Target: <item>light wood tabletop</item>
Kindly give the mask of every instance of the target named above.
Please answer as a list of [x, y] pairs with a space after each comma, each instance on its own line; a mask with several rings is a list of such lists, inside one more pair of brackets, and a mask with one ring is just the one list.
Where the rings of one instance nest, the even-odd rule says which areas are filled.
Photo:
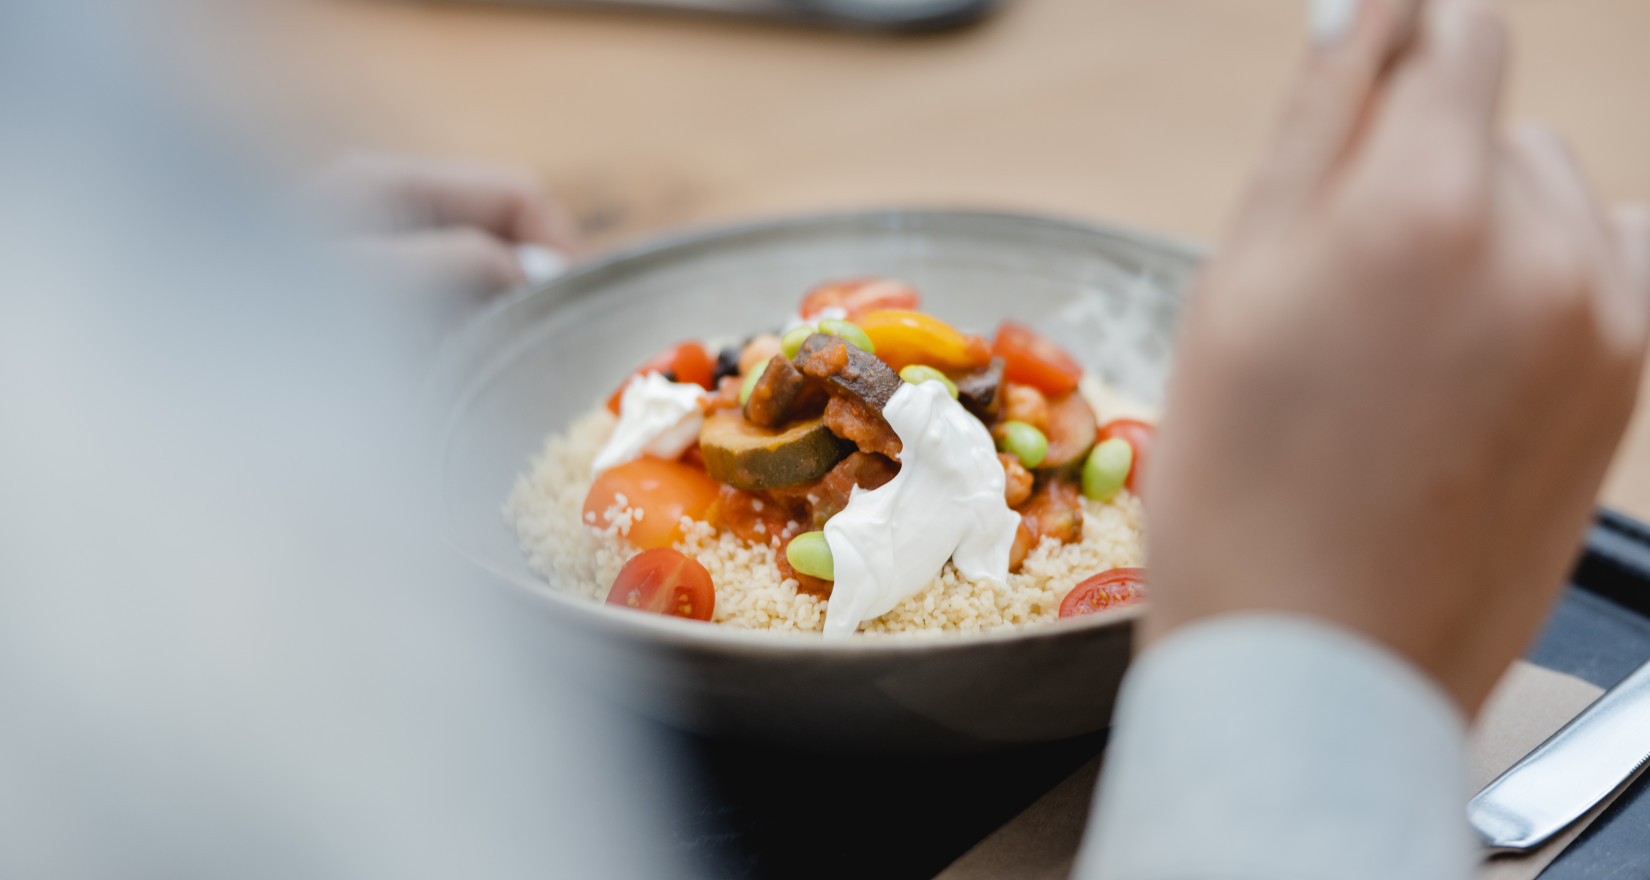
[[[598, 11], [369, 0], [315, 0], [302, 15], [310, 87], [329, 109], [338, 141], [378, 148], [503, 161], [532, 168], [570, 205], [590, 243], [599, 250], [670, 228], [832, 208], [895, 205], [990, 207], [1101, 219], [1212, 242], [1268, 132], [1282, 89], [1304, 50], [1304, 0], [1010, 0], [980, 26], [949, 33], [904, 37], [838, 33], [757, 23]], [[1543, 119], [1569, 137], [1599, 191], [1612, 199], [1650, 199], [1650, 0], [1507, 0], [1514, 48], [1508, 117]], [[1650, 519], [1650, 421], [1646, 406], [1624, 448], [1602, 500]]]

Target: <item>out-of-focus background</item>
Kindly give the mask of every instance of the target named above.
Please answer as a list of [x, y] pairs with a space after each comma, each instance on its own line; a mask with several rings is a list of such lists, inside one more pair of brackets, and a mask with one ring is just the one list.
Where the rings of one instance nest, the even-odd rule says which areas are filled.
[[[1199, 239], [1213, 239], [1268, 131], [1282, 89], [1306, 47], [1304, 0], [1010, 0], [975, 27], [914, 37], [845, 33], [746, 22], [555, 8], [361, 0], [313, 0], [296, 10], [291, 35], [302, 40], [307, 85], [352, 142], [390, 149], [502, 160], [533, 168], [568, 201], [596, 244], [615, 245], [670, 226], [833, 207], [899, 203], [983, 205], [1099, 217]], [[1650, 31], [1650, 5], [1640, 0], [1507, 0], [1516, 43], [1510, 115], [1540, 117], [1569, 136], [1604, 194], [1650, 200], [1650, 119], [1642, 97], [1650, 66], [1642, 41]]]
[[[534, 170], [565, 201], [597, 252], [676, 227], [850, 206], [904, 204], [996, 207], [1108, 220], [1213, 242], [1268, 131], [1283, 87], [1306, 46], [1303, 0], [1009, 0], [975, 26], [918, 36], [857, 33], [738, 20], [588, 9], [382, 0], [311, 0], [286, 9], [273, 47], [290, 40], [301, 67], [279, 63], [280, 81], [264, 84], [293, 106], [321, 113], [338, 144], [510, 162]], [[1600, 192], [1608, 198], [1650, 200], [1650, 118], [1643, 91], [1650, 78], [1650, 4], [1640, 0], [1504, 0], [1515, 44], [1508, 116], [1543, 119], [1569, 137]], [[1605, 502], [1650, 518], [1650, 433], [1642, 416], [1606, 489]]]
[[[427, 331], [406, 301], [343, 271], [279, 209], [284, 187], [345, 149], [374, 149], [525, 166], [563, 199], [595, 255], [669, 230], [764, 216], [870, 205], [976, 206], [1104, 219], [1211, 242], [1261, 147], [1283, 85], [1305, 46], [1303, 0], [1011, 0], [971, 29], [903, 36], [607, 10], [379, 0], [43, 1], [0, 6], [0, 412], [0, 835], [0, 874], [10, 877], [682, 876], [692, 869], [655, 826], [682, 769], [644, 747], [649, 739], [560, 676], [581, 658], [427, 537], [411, 413], [428, 360]], [[1513, 115], [1541, 117], [1569, 136], [1606, 197], [1650, 200], [1650, 115], [1644, 112], [1646, 0], [1513, 0]], [[1603, 500], [1650, 520], [1650, 430], [1642, 413]]]

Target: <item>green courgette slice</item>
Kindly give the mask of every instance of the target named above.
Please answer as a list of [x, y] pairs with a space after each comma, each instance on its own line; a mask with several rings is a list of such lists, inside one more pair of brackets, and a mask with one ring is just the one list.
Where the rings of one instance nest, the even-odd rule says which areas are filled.
[[751, 490], [772, 489], [806, 482], [820, 478], [854, 449], [854, 445], [837, 437], [826, 427], [822, 418], [794, 422], [776, 429], [763, 428], [752, 424], [736, 411], [724, 411], [707, 418], [699, 439], [709, 476], [740, 489]]

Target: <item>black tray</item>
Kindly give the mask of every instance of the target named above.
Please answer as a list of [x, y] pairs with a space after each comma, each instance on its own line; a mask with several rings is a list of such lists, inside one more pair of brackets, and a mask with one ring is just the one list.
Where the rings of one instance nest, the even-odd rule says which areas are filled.
[[[927, 880], [1088, 760], [1104, 746], [1103, 733], [992, 756], [929, 761], [844, 759], [725, 742], [671, 731], [660, 735], [689, 770], [673, 830], [683, 858], [718, 878], [888, 878]], [[1650, 657], [1650, 527], [1614, 512], [1602, 511], [1568, 587], [1528, 659], [1609, 688]], [[1650, 800], [1642, 777], [1540, 876], [1546, 880], [1575, 880], [1650, 876]]]

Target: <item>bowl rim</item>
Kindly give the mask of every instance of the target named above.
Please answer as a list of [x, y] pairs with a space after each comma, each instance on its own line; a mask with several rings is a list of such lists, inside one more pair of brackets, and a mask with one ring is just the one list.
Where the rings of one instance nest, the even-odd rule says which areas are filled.
[[[574, 267], [563, 274], [538, 285], [525, 285], [477, 310], [442, 340], [428, 371], [421, 396], [425, 437], [431, 449], [421, 460], [432, 465], [436, 497], [441, 504], [441, 464], [455, 413], [442, 406], [452, 399], [438, 394], [441, 376], [452, 371], [467, 338], [529, 298], [559, 295], [637, 262], [667, 259], [680, 252], [742, 238], [804, 227], [856, 222], [945, 221], [1026, 224], [1117, 241], [1198, 263], [1208, 254], [1207, 248], [1189, 241], [1123, 225], [1042, 214], [944, 207], [873, 207], [777, 216], [690, 228], [650, 237]], [[816, 654], [863, 657], [973, 650], [980, 647], [1079, 635], [1090, 630], [1124, 628], [1145, 614], [1145, 603], [1055, 621], [982, 630], [883, 634], [857, 633], [849, 639], [831, 640], [814, 633], [753, 630], [613, 608], [603, 602], [561, 591], [544, 579], [524, 579], [503, 570], [468, 549], [440, 521], [434, 526], [442, 541], [466, 561], [535, 600], [612, 635], [644, 638], [670, 646], [763, 655]], [[488, 378], [481, 375], [462, 385], [464, 399]]]

